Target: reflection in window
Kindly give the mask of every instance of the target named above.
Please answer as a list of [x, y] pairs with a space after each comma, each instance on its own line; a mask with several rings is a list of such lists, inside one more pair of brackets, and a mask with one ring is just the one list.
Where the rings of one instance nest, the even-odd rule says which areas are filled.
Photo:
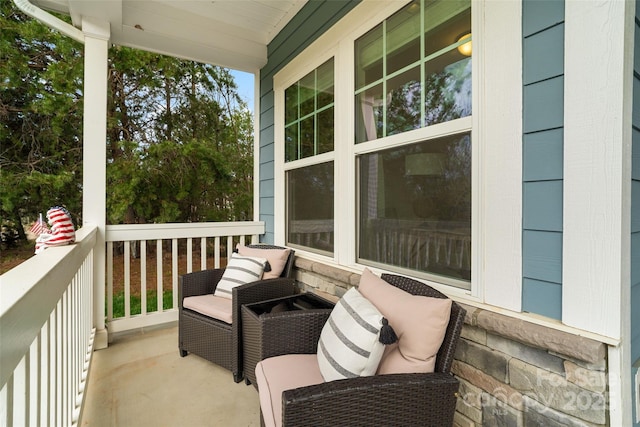
[[333, 151], [334, 97], [334, 62], [333, 58], [308, 74], [285, 90], [285, 161], [291, 161], [309, 157], [327, 152]]
[[363, 142], [471, 115], [471, 52], [458, 48], [471, 40], [471, 12], [469, 0], [415, 0], [355, 41], [356, 119], [356, 143]]
[[287, 203], [287, 244], [302, 246], [313, 249], [319, 252], [333, 252], [334, 244], [334, 162], [327, 162], [291, 170], [286, 173]]
[[358, 187], [359, 212], [358, 243], [358, 261], [365, 264], [377, 264], [415, 271], [420, 273], [443, 276], [467, 282], [471, 279], [471, 135], [466, 133], [439, 138], [359, 156], [358, 161], [359, 174]]
[[389, 80], [387, 84], [387, 121], [386, 134], [391, 135], [417, 129], [421, 127], [421, 100], [420, 67], [414, 67], [413, 69], [399, 75]]

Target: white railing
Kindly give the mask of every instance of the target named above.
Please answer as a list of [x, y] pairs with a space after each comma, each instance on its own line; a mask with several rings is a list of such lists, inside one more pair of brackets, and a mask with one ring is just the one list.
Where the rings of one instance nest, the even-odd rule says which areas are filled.
[[[264, 234], [265, 226], [263, 222], [228, 222], [224, 223], [155, 224], [110, 225], [106, 227], [106, 308], [107, 328], [110, 333], [125, 331], [169, 322], [177, 320], [178, 296], [178, 278], [180, 274], [192, 272], [194, 263], [196, 271], [212, 268], [219, 268], [222, 261], [229, 257], [236, 243], [257, 243], [259, 235]], [[171, 300], [163, 303], [165, 295], [171, 295]], [[165, 277], [165, 273], [170, 271], [170, 277]], [[155, 305], [149, 298], [156, 298]]]
[[[78, 425], [84, 399], [84, 392], [96, 335], [95, 324], [99, 324], [104, 312], [100, 313], [102, 295], [95, 294], [103, 286], [94, 286], [94, 259], [103, 259], [104, 247], [97, 247], [98, 231], [95, 226], [85, 226], [76, 232], [77, 242], [72, 245], [50, 248], [0, 276], [0, 426]], [[217, 268], [227, 260], [237, 243], [255, 243], [265, 230], [264, 222], [233, 222], [223, 223], [136, 225], [106, 226], [106, 316], [109, 333], [128, 330], [177, 320], [178, 276], [196, 269]], [[147, 290], [154, 290], [159, 296], [168, 291], [172, 298], [166, 307], [161, 296], [152, 309], [147, 309]], [[121, 289], [123, 300], [123, 315], [114, 317], [114, 289]], [[116, 255], [118, 246], [122, 248], [122, 277], [114, 275]], [[134, 288], [140, 295], [140, 313], [134, 313], [131, 302]], [[155, 253], [155, 267], [147, 265], [147, 249]], [[156, 280], [149, 285], [147, 271], [155, 269]], [[136, 286], [131, 279], [133, 270], [139, 273], [139, 281]], [[171, 271], [170, 284], [165, 283], [163, 271]], [[170, 247], [170, 255], [165, 253], [165, 246]]]
[[29, 259], [0, 277], [0, 425], [15, 426], [68, 426], [77, 424], [83, 403], [85, 386], [91, 360], [95, 330], [93, 326], [93, 252], [96, 243], [97, 227], [86, 226], [76, 232], [77, 242], [70, 246], [48, 248], [42, 253]]

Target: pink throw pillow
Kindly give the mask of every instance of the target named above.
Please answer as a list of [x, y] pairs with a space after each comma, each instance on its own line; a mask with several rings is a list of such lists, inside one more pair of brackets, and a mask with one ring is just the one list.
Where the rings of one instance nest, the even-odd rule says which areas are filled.
[[264, 271], [262, 279], [278, 278], [282, 273], [288, 258], [291, 250], [287, 248], [283, 249], [268, 249], [249, 247], [238, 244], [237, 247], [238, 253], [243, 256], [266, 258], [270, 266], [270, 271]]
[[358, 289], [388, 320], [399, 338], [398, 343], [387, 347], [379, 366], [377, 374], [417, 372], [434, 372], [436, 356], [444, 338], [450, 317], [452, 300], [447, 299], [413, 295], [388, 283], [365, 268], [361, 277]]

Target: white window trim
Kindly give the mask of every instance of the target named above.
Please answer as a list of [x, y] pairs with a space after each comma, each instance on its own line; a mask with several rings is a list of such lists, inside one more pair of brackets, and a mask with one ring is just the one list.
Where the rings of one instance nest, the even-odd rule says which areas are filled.
[[[461, 122], [472, 131], [472, 278], [470, 291], [424, 280], [429, 284], [455, 298], [473, 303], [487, 303], [514, 311], [521, 310], [522, 274], [521, 238], [522, 228], [522, 72], [521, 2], [498, 2], [472, 0], [472, 31], [474, 35], [473, 86], [473, 116], [385, 138], [384, 148], [432, 137], [460, 131]], [[274, 76], [275, 195], [275, 237], [277, 242], [285, 243], [284, 130], [280, 124], [284, 122], [284, 89], [333, 56], [335, 60], [335, 159], [352, 158], [357, 154], [379, 149], [379, 141], [354, 144], [354, 120], [338, 121], [341, 117], [351, 117], [354, 109], [354, 41], [408, 3], [363, 0], [360, 4]], [[335, 183], [349, 182], [350, 186], [335, 186], [335, 236], [334, 257], [325, 257], [298, 249], [299, 255], [355, 271], [361, 271], [365, 267], [355, 262], [356, 216], [355, 162], [336, 162]], [[490, 81], [480, 79], [481, 75], [494, 75]]]
[[522, 59], [522, 1], [498, 2], [487, 0], [473, 3], [478, 6], [474, 12], [473, 31], [483, 36], [474, 39], [474, 49], [480, 49], [475, 57], [479, 60], [474, 65], [474, 113], [474, 147], [478, 150], [473, 158], [473, 167], [477, 170], [472, 202], [475, 214], [473, 224], [479, 232], [472, 236], [472, 247], [479, 256], [475, 258], [481, 268], [472, 269], [472, 281], [476, 297], [482, 302], [517, 312], [521, 312], [522, 302], [522, 141], [523, 136]]

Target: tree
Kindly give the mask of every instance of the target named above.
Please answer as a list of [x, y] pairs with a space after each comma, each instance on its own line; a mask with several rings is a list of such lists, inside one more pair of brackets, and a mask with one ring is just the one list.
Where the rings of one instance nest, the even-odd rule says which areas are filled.
[[[125, 223], [244, 220], [251, 218], [253, 159], [252, 116], [238, 96], [233, 76], [224, 68], [164, 56], [123, 47], [112, 47], [109, 52], [109, 83], [107, 129], [107, 221], [112, 224]], [[77, 225], [81, 222], [82, 180], [82, 116], [83, 62], [81, 45], [15, 10], [10, 2], [1, 2], [0, 7], [0, 89], [0, 197], [3, 222], [11, 220], [23, 235], [22, 221], [34, 219], [38, 213], [54, 205], [63, 204], [70, 210]]]
[[47, 28], [13, 9], [11, 2], [0, 2], [0, 102], [0, 209], [3, 223], [10, 223], [24, 239], [22, 219], [34, 219], [41, 212], [51, 206], [64, 204], [78, 222], [81, 209], [82, 155], [81, 143], [82, 121], [82, 80], [83, 66], [81, 45], [73, 40]]
[[111, 116], [109, 143], [112, 159], [107, 168], [109, 195], [107, 201], [109, 221], [113, 223], [227, 221], [251, 218], [252, 186], [252, 118], [237, 94], [237, 87], [229, 71], [219, 67], [150, 54], [142, 56], [127, 48], [118, 48], [110, 62]]

